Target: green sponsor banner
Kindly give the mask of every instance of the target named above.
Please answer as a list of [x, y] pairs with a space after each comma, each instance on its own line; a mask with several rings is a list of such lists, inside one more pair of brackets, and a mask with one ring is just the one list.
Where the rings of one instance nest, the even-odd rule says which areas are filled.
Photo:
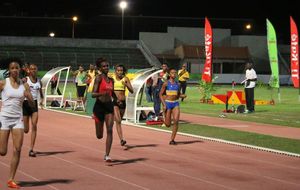
[[278, 61], [277, 46], [276, 33], [274, 28], [270, 21], [267, 18], [267, 36], [268, 50], [270, 65], [272, 73], [271, 76], [269, 83], [271, 87], [275, 88], [279, 88], [279, 76]]

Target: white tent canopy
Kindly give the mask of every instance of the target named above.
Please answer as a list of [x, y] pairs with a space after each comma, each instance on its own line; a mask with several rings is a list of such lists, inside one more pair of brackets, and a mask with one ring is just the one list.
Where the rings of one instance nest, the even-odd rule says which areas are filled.
[[146, 69], [142, 70], [139, 72], [137, 77], [131, 82], [134, 92], [133, 94], [129, 93], [127, 97], [125, 117], [128, 120], [133, 120], [134, 124], [135, 123], [138, 121], [139, 113], [143, 110], [152, 110], [154, 109], [153, 106], [149, 107], [146, 107], [139, 105], [138, 98], [139, 100], [139, 96], [141, 89], [145, 89], [143, 87], [148, 79], [162, 71], [161, 69], [153, 68], [149, 68], [151, 69]]
[[[70, 69], [70, 67], [56, 67], [46, 73], [41, 80], [43, 87], [42, 85], [42, 89], [44, 94], [44, 104], [46, 108], [47, 106], [47, 100], [53, 100], [53, 99], [57, 100], [60, 104], [61, 105], [63, 105], [63, 101], [66, 87]], [[58, 75], [57, 83], [55, 91], [55, 93], [57, 89], [61, 79], [62, 74], [61, 76], [62, 71], [66, 71], [63, 88], [61, 95], [54, 95], [48, 94], [49, 90], [48, 89], [51, 79], [56, 75]]]
[[0, 80], [2, 80], [6, 77], [4, 76], [7, 71], [8, 70], [0, 70]]

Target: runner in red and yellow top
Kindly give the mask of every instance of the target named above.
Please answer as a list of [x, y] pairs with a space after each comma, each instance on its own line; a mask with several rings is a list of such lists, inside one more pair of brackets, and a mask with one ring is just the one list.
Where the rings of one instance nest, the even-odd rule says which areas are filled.
[[97, 75], [95, 81], [92, 96], [93, 98], [97, 98], [93, 109], [93, 113], [95, 121], [96, 135], [98, 139], [103, 139], [103, 127], [105, 121], [107, 133], [106, 144], [106, 152], [103, 159], [107, 162], [111, 161], [111, 158], [109, 156], [112, 144], [113, 138], [114, 111], [113, 97], [116, 97], [113, 89], [114, 83], [112, 78], [108, 77], [109, 65], [108, 61], [104, 58], [99, 58], [96, 62], [97, 67], [101, 70], [101, 74]]

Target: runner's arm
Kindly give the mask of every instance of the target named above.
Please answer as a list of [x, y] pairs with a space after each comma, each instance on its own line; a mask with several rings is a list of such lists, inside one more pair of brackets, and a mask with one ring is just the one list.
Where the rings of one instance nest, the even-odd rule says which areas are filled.
[[163, 93], [165, 92], [167, 84], [167, 82], [163, 83], [163, 84], [160, 91], [159, 96], [164, 107], [166, 107], [165, 100], [163, 97]]
[[0, 91], [2, 91], [5, 85], [5, 80], [1, 80], [0, 83]]
[[43, 103], [44, 99], [44, 95], [42, 89], [42, 85], [43, 87], [41, 80], [40, 83], [41, 88], [39, 89], [40, 95], [40, 106], [43, 107], [44, 106]]
[[25, 90], [24, 95], [27, 99], [30, 107], [33, 108], [35, 108], [35, 101], [33, 99], [32, 95], [30, 91], [30, 87], [29, 87], [28, 83], [24, 83]]
[[131, 94], [132, 93], [134, 92], [133, 89], [133, 88], [129, 79], [127, 78], [129, 77], [125, 77], [125, 85]]

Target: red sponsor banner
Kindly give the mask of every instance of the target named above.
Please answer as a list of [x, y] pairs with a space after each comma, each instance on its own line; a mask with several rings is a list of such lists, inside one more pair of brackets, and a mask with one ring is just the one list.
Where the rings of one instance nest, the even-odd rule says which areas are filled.
[[202, 80], [206, 81], [207, 82], [211, 82], [212, 80], [212, 53], [213, 35], [211, 26], [208, 19], [206, 17], [205, 20], [205, 52], [206, 58], [203, 70], [202, 76]]
[[294, 18], [290, 17], [291, 39], [290, 50], [291, 72], [291, 75], [293, 83], [295, 88], [299, 88], [299, 47], [298, 32], [296, 24], [293, 19]]

